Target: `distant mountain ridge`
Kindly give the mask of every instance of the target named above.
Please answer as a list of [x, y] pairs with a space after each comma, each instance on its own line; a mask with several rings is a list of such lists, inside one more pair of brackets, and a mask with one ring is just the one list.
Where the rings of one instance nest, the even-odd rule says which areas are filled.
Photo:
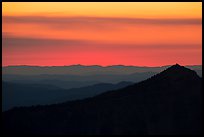
[[196, 73], [196, 72], [176, 64], [155, 75], [148, 79], [132, 85], [117, 90], [106, 92], [100, 95], [87, 99], [76, 101], [71, 101], [60, 104], [45, 106], [16, 108], [3, 113], [3, 130], [5, 134], [38, 134], [71, 135], [75, 134], [80, 135], [124, 135], [128, 134], [133, 135], [165, 135], [163, 134], [172, 135], [196, 135], [202, 133], [202, 115], [201, 78]]
[[[35, 66], [37, 67], [29, 66], [17, 66], [3, 67], [2, 76], [2, 80], [10, 82], [26, 84], [46, 84], [53, 85], [59, 87], [68, 89], [82, 87], [99, 83], [112, 83], [114, 84], [123, 81], [140, 82], [138, 81], [144, 80], [168, 68], [168, 66], [156, 67], [148, 67], [126, 66], [121, 65], [113, 66], [109, 66], [103, 67], [98, 65], [88, 66], [77, 65], [73, 65], [71, 66], [63, 66], [47, 67], [43, 67]], [[196, 65], [192, 66], [186, 66], [196, 71], [199, 76], [202, 76], [202, 66], [200, 65]]]
[[[72, 65], [70, 66], [10, 66], [2, 67], [2, 74], [7, 74], [26, 75], [32, 75], [51, 74], [55, 74], [59, 75], [60, 74], [79, 75], [86, 75], [109, 74], [125, 74], [123, 75], [129, 74], [145, 72], [160, 72], [169, 67], [170, 65], [158, 67], [150, 67], [130, 66], [117, 65], [109, 66], [105, 66], [105, 67], [97, 65], [88, 66], [80, 65]], [[196, 70], [202, 70], [202, 65], [193, 65], [189, 66], [189, 65], [185, 67], [187, 67]]]

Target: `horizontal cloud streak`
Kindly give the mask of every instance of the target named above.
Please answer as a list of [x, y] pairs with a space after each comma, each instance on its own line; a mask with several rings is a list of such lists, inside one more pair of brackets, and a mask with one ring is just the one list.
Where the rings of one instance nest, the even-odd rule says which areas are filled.
[[11, 48], [15, 46], [23, 48], [35, 46], [35, 47], [39, 48], [39, 46], [47, 45], [52, 46], [60, 47], [62, 45], [70, 46], [83, 45], [85, 43], [87, 43], [87, 41], [83, 40], [74, 40], [70, 39], [69, 41], [69, 39], [65, 40], [55, 39], [48, 39], [32, 38], [26, 38], [14, 37], [10, 37], [6, 36], [8, 37], [3, 36], [2, 40], [2, 44], [4, 48], [5, 47]]
[[47, 39], [33, 38], [19, 37], [9, 36], [7, 33], [5, 36], [3, 32], [2, 43], [2, 45], [4, 49], [18, 49], [20, 50], [24, 48], [34, 48], [38, 49], [41, 47], [46, 47], [49, 52], [49, 48], [62, 48], [66, 47], [68, 49], [73, 49], [82, 50], [87, 49], [87, 48], [91, 50], [91, 49], [98, 50], [96, 49], [103, 50], [136, 50], [161, 49], [166, 49], [164, 50], [173, 49], [173, 50], [180, 49], [186, 50], [191, 49], [201, 49], [201, 44], [153, 44], [136, 44], [126, 43], [128, 44], [122, 43], [108, 43], [101, 41], [82, 40], [60, 39]]
[[[13, 10], [14, 11], [11, 15], [12, 8], [6, 8], [10, 14], [2, 14], [2, 51], [4, 64], [47, 64], [60, 65], [77, 63], [86, 64], [97, 64], [101, 65], [118, 63], [122, 64], [151, 65], [175, 62], [191, 64], [196, 64], [201, 62], [202, 50], [202, 27], [201, 4], [196, 5], [188, 4], [174, 4], [168, 7], [159, 5], [155, 7], [150, 4], [146, 7], [146, 2], [142, 7], [134, 3], [128, 3], [129, 6], [125, 7], [123, 3], [119, 5], [106, 7], [107, 6], [93, 6], [91, 12], [89, 6], [72, 6], [68, 4], [58, 7], [59, 11], [53, 11], [53, 7], [48, 10], [41, 7], [45, 12], [39, 12], [39, 7], [37, 3], [36, 8], [29, 8], [25, 5]], [[19, 14], [22, 8], [25, 11]], [[66, 12], [62, 10], [63, 6]], [[71, 12], [72, 10], [76, 12]]]
[[202, 23], [202, 19], [190, 19], [192, 18], [186, 19], [163, 19], [155, 18], [151, 19], [143, 18], [124, 18], [98, 17], [55, 17], [37, 16], [3, 16], [2, 18], [3, 22], [12, 23], [32, 23], [51, 24], [68, 24], [66, 25], [73, 24], [81, 24], [88, 23], [86, 24], [105, 23], [119, 23], [138, 24], [149, 24], [168, 25], [201, 25]]
[[88, 17], [58, 17], [26, 16], [3, 16], [3, 23], [2, 25], [4, 33], [10, 33], [15, 36], [26, 37], [56, 39], [79, 39], [109, 42], [127, 43], [144, 44], [148, 44], [167, 43], [171, 44], [192, 43], [201, 42], [201, 35], [202, 21], [199, 19], [156, 19], [122, 18]]
[[126, 64], [134, 64], [146, 62], [153, 62], [158, 60], [164, 63], [170, 63], [174, 60], [179, 60], [186, 63], [190, 60], [196, 61], [198, 65], [201, 61], [202, 50], [201, 44], [168, 44], [145, 44], [117, 43], [110, 43], [102, 41], [93, 41], [78, 39], [79, 40], [66, 39], [44, 39], [40, 38], [18, 37], [10, 36], [7, 33], [2, 39], [2, 54], [3, 65], [15, 65], [19, 64], [30, 65], [61, 65], [78, 63], [81, 64], [99, 64], [103, 65], [112, 64], [119, 64], [117, 63]]

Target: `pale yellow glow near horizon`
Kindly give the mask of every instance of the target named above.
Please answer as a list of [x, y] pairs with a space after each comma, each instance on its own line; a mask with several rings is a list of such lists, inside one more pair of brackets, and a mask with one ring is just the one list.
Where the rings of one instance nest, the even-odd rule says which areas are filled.
[[2, 16], [30, 16], [34, 15], [51, 16], [86, 16], [107, 17], [121, 17], [144, 18], [202, 18], [202, 2], [2, 2]]

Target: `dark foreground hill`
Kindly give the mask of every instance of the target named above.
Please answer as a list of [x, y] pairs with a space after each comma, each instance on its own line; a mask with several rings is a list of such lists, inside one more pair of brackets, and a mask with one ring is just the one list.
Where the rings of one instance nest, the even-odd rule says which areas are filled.
[[3, 113], [3, 128], [4, 134], [84, 134], [152, 134], [201, 134], [202, 129], [201, 128], [202, 117], [201, 110], [201, 78], [194, 71], [178, 65], [175, 65], [162, 72], [146, 80], [119, 90], [107, 92], [92, 98], [76, 101], [72, 101], [60, 104], [45, 106], [16, 108]]

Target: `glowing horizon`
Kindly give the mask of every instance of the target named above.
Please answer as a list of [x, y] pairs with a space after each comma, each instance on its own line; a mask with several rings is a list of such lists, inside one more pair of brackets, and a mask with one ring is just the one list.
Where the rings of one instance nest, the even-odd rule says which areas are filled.
[[73, 65], [74, 64], [107, 66], [120, 64], [124, 65], [141, 66], [163, 66], [177, 63], [183, 65], [197, 65], [202, 64], [202, 2], [126, 2], [109, 3], [81, 2], [51, 3], [37, 2], [2, 2], [2, 60], [3, 66], [20, 65], [55, 66]]

